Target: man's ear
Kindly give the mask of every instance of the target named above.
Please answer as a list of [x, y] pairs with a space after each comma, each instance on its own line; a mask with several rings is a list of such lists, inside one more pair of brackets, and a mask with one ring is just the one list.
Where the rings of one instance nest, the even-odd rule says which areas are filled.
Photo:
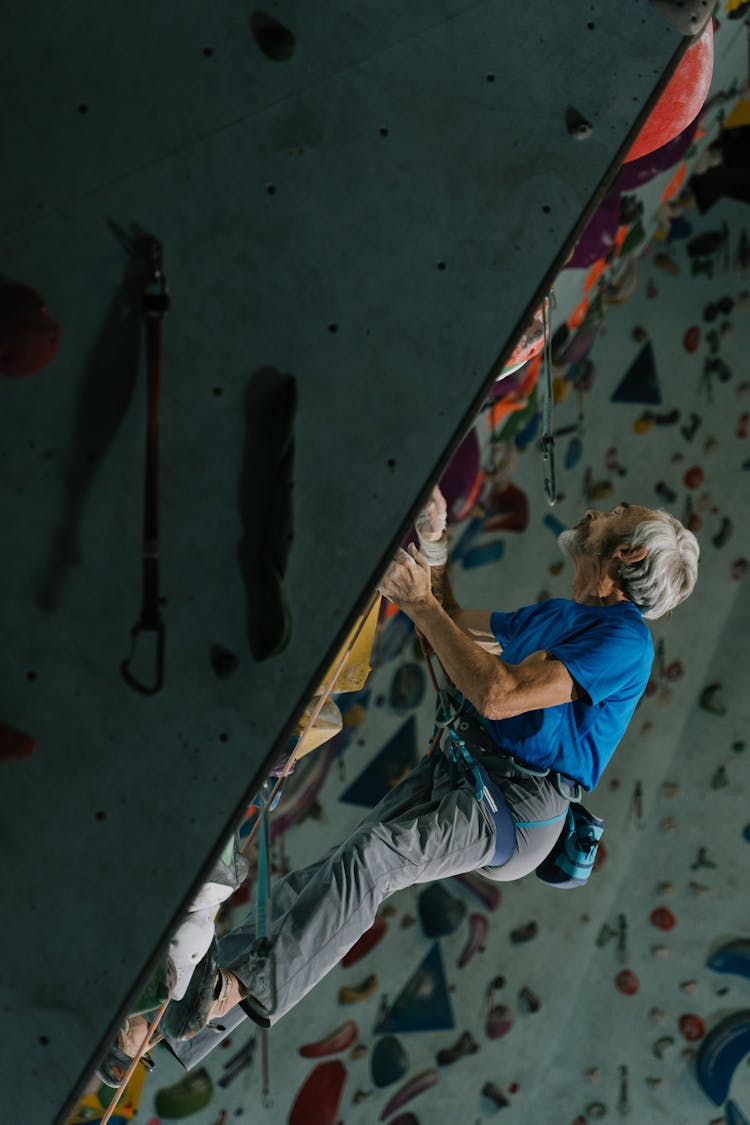
[[614, 551], [613, 557], [621, 559], [626, 565], [633, 565], [642, 561], [648, 555], [648, 548], [644, 545], [631, 546], [624, 544], [620, 544]]

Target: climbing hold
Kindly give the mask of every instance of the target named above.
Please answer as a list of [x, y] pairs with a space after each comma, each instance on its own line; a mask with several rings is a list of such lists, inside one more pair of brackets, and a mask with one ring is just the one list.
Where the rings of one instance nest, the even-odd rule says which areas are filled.
[[437, 1070], [432, 1069], [421, 1072], [404, 1084], [391, 1098], [381, 1113], [379, 1120], [384, 1121], [394, 1112], [409, 1101], [437, 1083], [439, 1079], [439, 1074]]
[[471, 512], [477, 500], [484, 478], [481, 468], [480, 445], [476, 427], [472, 427], [459, 446], [440, 479], [439, 485], [447, 505], [447, 518], [449, 524], [463, 521]]
[[188, 1074], [174, 1085], [160, 1089], [156, 1092], [154, 1104], [158, 1116], [166, 1118], [182, 1118], [198, 1112], [210, 1103], [214, 1089], [210, 1074], [204, 1067]]
[[738, 420], [736, 427], [735, 433], [738, 438], [747, 438], [750, 424], [750, 415], [747, 413], [743, 413]]
[[608, 1111], [605, 1103], [599, 1101], [595, 1101], [586, 1105], [586, 1114], [593, 1120], [598, 1120], [602, 1119], [606, 1116]]
[[407, 662], [398, 666], [391, 683], [389, 700], [391, 708], [398, 714], [403, 714], [418, 707], [424, 696], [426, 685], [426, 679], [423, 667], [415, 662]]
[[225, 679], [230, 677], [239, 667], [239, 659], [235, 653], [221, 645], [215, 644], [210, 647], [209, 654], [210, 660], [214, 673], [220, 678]]
[[655, 486], [655, 491], [657, 495], [669, 504], [673, 503], [677, 499], [677, 495], [664, 481], [659, 481]]
[[701, 467], [696, 465], [685, 471], [683, 478], [683, 482], [686, 488], [693, 490], [701, 486], [704, 480], [704, 473]]
[[593, 128], [592, 124], [577, 110], [573, 107], [569, 107], [566, 112], [566, 124], [568, 131], [573, 138], [580, 140], [586, 139], [591, 135]]
[[646, 342], [649, 338], [649, 333], [642, 325], [635, 325], [631, 334], [634, 341], [641, 344]]
[[718, 682], [711, 684], [704, 688], [699, 697], [699, 704], [701, 708], [709, 712], [720, 716], [727, 713], [727, 709], [723, 702], [721, 694], [721, 686]]
[[410, 770], [417, 764], [418, 758], [416, 742], [416, 721], [413, 714], [397, 731], [355, 780], [339, 798], [342, 802], [370, 808], [374, 807], [391, 786], [393, 778], [401, 776], [406, 770]]
[[659, 1025], [663, 1024], [666, 1020], [667, 1014], [663, 1009], [656, 1008], [652, 1008], [649, 1013], [650, 1018], [653, 1023]]
[[257, 44], [266, 57], [274, 61], [286, 61], [293, 56], [295, 49], [295, 36], [290, 30], [274, 19], [257, 13], [252, 20], [252, 28]]
[[317, 1064], [305, 1080], [297, 1094], [288, 1117], [288, 1125], [333, 1125], [337, 1120], [337, 1115], [343, 1089], [347, 1076], [347, 1069], [340, 1060], [331, 1060]]
[[745, 577], [750, 567], [750, 562], [745, 558], [738, 558], [732, 563], [731, 570], [731, 577], [735, 580], [739, 580]]
[[660, 404], [662, 400], [660, 387], [654, 359], [653, 347], [650, 341], [647, 341], [610, 397], [612, 402]]
[[700, 342], [700, 328], [697, 326], [691, 326], [685, 333], [683, 339], [683, 345], [686, 351], [692, 354], [698, 349]]
[[635, 973], [630, 970], [625, 969], [620, 971], [615, 978], [615, 985], [618, 991], [625, 995], [635, 995], [639, 990], [640, 986], [638, 978]]
[[650, 914], [650, 922], [657, 928], [666, 931], [671, 930], [676, 924], [676, 918], [672, 911], [665, 907], [656, 907]]
[[750, 1125], [750, 1121], [746, 1115], [742, 1112], [734, 1101], [730, 1099], [725, 1105], [724, 1110], [726, 1125]]
[[627, 469], [620, 465], [616, 447], [612, 446], [607, 449], [605, 456], [605, 464], [608, 471], [612, 472], [616, 472], [619, 476], [623, 476], [627, 474]]
[[0, 374], [11, 376], [28, 376], [39, 371], [50, 363], [59, 349], [61, 334], [59, 326], [52, 320], [44, 298], [32, 289], [19, 283], [0, 284]]
[[574, 434], [568, 443], [568, 447], [566, 450], [566, 456], [563, 461], [564, 465], [568, 469], [575, 469], [584, 453], [584, 442], [582, 442], [577, 434]]
[[509, 531], [520, 532], [525, 530], [528, 524], [529, 512], [528, 498], [525, 492], [512, 483], [508, 483], [504, 488], [496, 488], [492, 490], [484, 503], [488, 513], [483, 526], [484, 532], [497, 531]]
[[36, 748], [36, 740], [24, 733], [4, 724], [0, 724], [0, 761], [25, 758], [33, 753]]
[[533, 939], [538, 934], [538, 926], [536, 922], [532, 920], [526, 924], [511, 931], [510, 935], [510, 939], [513, 944], [519, 944], [527, 942]]
[[708, 967], [717, 972], [738, 975], [750, 979], [750, 939], [742, 938], [733, 940], [719, 947], [711, 956], [706, 963]]
[[375, 1028], [375, 1033], [451, 1029], [456, 1026], [446, 980], [439, 942], [435, 942], [421, 963], [412, 975], [391, 1007], [381, 1014]]
[[509, 1032], [513, 1025], [513, 1014], [510, 1008], [504, 1005], [496, 1005], [491, 1008], [487, 1014], [485, 1022], [485, 1032], [488, 1038], [493, 1039], [501, 1038]]
[[662, 1059], [664, 1055], [665, 1050], [676, 1043], [673, 1036], [662, 1036], [653, 1045], [652, 1052], [657, 1058]]
[[454, 932], [460, 925], [466, 913], [466, 907], [464, 903], [451, 895], [444, 887], [440, 881], [418, 894], [418, 909], [420, 918], [425, 935], [429, 938], [435, 938], [445, 936]]
[[494, 541], [473, 548], [464, 552], [461, 559], [462, 565], [465, 569], [474, 569], [498, 560], [503, 557], [505, 550], [505, 544], [501, 541]]
[[729, 780], [725, 766], [721, 765], [716, 769], [710, 781], [711, 788], [715, 790], [729, 786]]
[[387, 921], [380, 915], [376, 915], [372, 926], [364, 932], [344, 956], [340, 963], [343, 968], [347, 968], [356, 963], [371, 951], [383, 938], [387, 930]]
[[338, 996], [339, 1003], [344, 1004], [352, 1004], [368, 998], [377, 990], [377, 976], [374, 974], [369, 974], [358, 986], [343, 986], [339, 989]]
[[544, 525], [550, 529], [557, 538], [563, 531], [567, 530], [566, 525], [551, 513], [548, 513], [544, 516], [543, 521]]
[[653, 280], [650, 278], [647, 280], [645, 292], [648, 299], [654, 299], [658, 296], [659, 292], [658, 288]]
[[674, 276], [680, 273], [679, 267], [671, 255], [665, 252], [654, 254], [652, 261], [655, 266], [664, 270]]
[[470, 1054], [476, 1053], [479, 1049], [479, 1045], [469, 1031], [464, 1031], [452, 1048], [444, 1048], [438, 1051], [436, 1055], [436, 1061], [439, 1066], [444, 1066], [449, 1065]]
[[485, 908], [490, 911], [496, 910], [501, 900], [501, 891], [499, 887], [474, 872], [467, 872], [453, 877], [476, 896]]
[[461, 968], [465, 967], [476, 953], [485, 951], [485, 940], [488, 929], [488, 920], [484, 915], [477, 913], [471, 913], [469, 917], [470, 932], [469, 937], [457, 961], [457, 967]]
[[507, 1107], [511, 1104], [496, 1084], [488, 1080], [484, 1084], [481, 1090], [482, 1096], [488, 1099], [497, 1108], [503, 1108]]
[[734, 1072], [742, 1060], [750, 1051], [750, 1010], [739, 1010], [719, 1022], [702, 1041], [695, 1060], [695, 1069], [697, 1081], [707, 1097], [717, 1105], [722, 1105], [726, 1099]]
[[694, 994], [698, 987], [698, 982], [694, 978], [680, 982], [680, 990], [689, 995]]
[[657, 959], [663, 960], [668, 958], [669, 954], [669, 951], [667, 947], [663, 945], [651, 945], [651, 954]]
[[302, 1058], [315, 1058], [338, 1053], [347, 1049], [355, 1043], [358, 1035], [357, 1024], [352, 1020], [348, 1020], [334, 1031], [318, 1041], [300, 1046], [297, 1051]]
[[705, 1034], [705, 1026], [700, 1017], [692, 1013], [686, 1013], [679, 1018], [678, 1025], [680, 1032], [687, 1041], [697, 1041], [703, 1038]]
[[378, 1040], [372, 1052], [370, 1067], [372, 1080], [375, 1085], [380, 1088], [387, 1086], [399, 1080], [407, 1073], [409, 1065], [408, 1055], [402, 1044], [395, 1036], [387, 1035]]
[[534, 992], [528, 986], [524, 986], [519, 992], [519, 1003], [522, 1010], [528, 1013], [535, 1013], [541, 1008], [541, 1002]]

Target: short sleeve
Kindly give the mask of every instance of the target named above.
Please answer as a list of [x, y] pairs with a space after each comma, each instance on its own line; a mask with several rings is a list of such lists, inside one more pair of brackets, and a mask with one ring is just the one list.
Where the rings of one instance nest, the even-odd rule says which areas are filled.
[[553, 644], [548, 651], [565, 665], [571, 676], [588, 695], [594, 705], [618, 693], [636, 678], [648, 675], [651, 648], [649, 634], [635, 629], [627, 623], [604, 622], [572, 638]]

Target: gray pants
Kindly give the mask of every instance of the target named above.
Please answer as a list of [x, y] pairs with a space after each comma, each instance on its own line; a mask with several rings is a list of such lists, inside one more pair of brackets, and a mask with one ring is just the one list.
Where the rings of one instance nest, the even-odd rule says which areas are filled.
[[[495, 827], [485, 803], [478, 803], [468, 783], [462, 779], [455, 789], [450, 788], [447, 763], [441, 754], [422, 761], [411, 774], [389, 792], [342, 844], [316, 863], [280, 879], [273, 885], [271, 922], [276, 968], [277, 1006], [269, 1018], [272, 1025], [311, 990], [373, 923], [379, 905], [401, 888], [475, 870], [494, 879], [515, 880], [533, 871], [549, 852], [562, 831], [563, 819], [549, 826], [517, 828], [515, 852], [501, 868], [486, 868], [495, 851]], [[260, 1008], [267, 1011], [272, 1005], [268, 963], [254, 955], [255, 919], [253, 911], [244, 922], [225, 936], [220, 943], [220, 964], [235, 973]], [[498, 782], [517, 821], [547, 820], [566, 810], [568, 803], [545, 778], [500, 777], [500, 764], [494, 770], [491, 754], [481, 758], [491, 777]]]

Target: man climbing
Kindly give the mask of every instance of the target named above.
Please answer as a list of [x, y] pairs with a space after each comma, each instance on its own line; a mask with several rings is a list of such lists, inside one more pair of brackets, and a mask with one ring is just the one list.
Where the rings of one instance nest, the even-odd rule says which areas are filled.
[[467, 754], [460, 761], [441, 751], [425, 757], [406, 778], [390, 790], [343, 843], [315, 863], [276, 882], [272, 908], [272, 952], [257, 943], [253, 915], [227, 934], [197, 967], [183, 1000], [171, 1003], [160, 1026], [175, 1047], [238, 1004], [260, 1026], [271, 1026], [318, 982], [372, 924], [382, 901], [401, 888], [473, 870], [496, 880], [515, 880], [533, 871], [552, 850], [561, 832], [569, 803], [594, 788], [624, 733], [649, 679], [654, 647], [643, 618], [659, 619], [688, 597], [696, 581], [699, 547], [694, 535], [667, 513], [624, 503], [607, 512], [591, 510], [558, 541], [573, 563], [572, 599], [552, 599], [508, 613], [463, 609], [454, 599], [446, 573], [445, 502], [437, 489], [416, 523], [421, 549], [399, 550], [379, 589], [410, 617], [440, 662], [447, 681], [441, 718], [447, 734], [444, 751], [457, 733]]

